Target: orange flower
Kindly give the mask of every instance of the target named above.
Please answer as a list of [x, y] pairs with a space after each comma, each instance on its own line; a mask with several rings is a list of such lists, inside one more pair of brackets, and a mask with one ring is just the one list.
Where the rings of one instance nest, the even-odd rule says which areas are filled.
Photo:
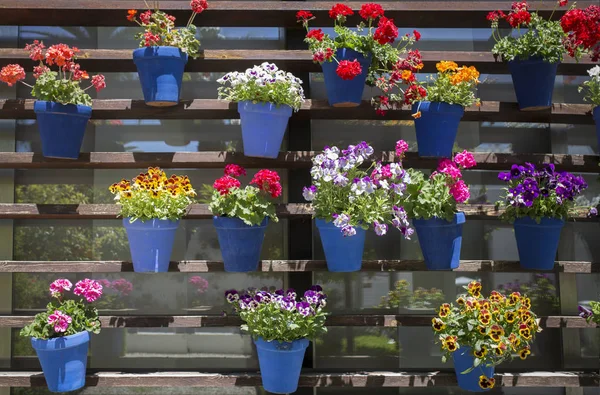
[[419, 111], [413, 114], [412, 113], [412, 117], [415, 119], [417, 119], [421, 118], [421, 111]]
[[24, 69], [20, 65], [16, 64], [9, 64], [0, 70], [0, 81], [4, 82], [8, 84], [8, 86], [12, 86], [20, 80], [24, 79], [26, 75]]
[[478, 82], [478, 77], [479, 79], [480, 74], [473, 65], [469, 67], [462, 67], [458, 69], [456, 73], [451, 76], [451, 83], [454, 85], [464, 82]]
[[436, 67], [439, 72], [443, 73], [447, 71], [456, 71], [458, 68], [458, 64], [452, 61], [440, 61], [440, 62], [436, 64]]
[[129, 9], [128, 12], [127, 20], [132, 21], [133, 21], [137, 18], [136, 17], [138, 11], [134, 9]]

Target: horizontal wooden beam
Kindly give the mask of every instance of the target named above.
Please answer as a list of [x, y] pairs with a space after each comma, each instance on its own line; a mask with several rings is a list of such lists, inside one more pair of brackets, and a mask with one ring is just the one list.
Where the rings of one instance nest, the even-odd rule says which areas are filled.
[[[177, 106], [160, 108], [147, 106], [143, 100], [113, 99], [109, 100], [93, 100], [92, 119], [239, 119], [236, 103], [225, 102], [214, 99], [197, 99], [180, 102]], [[544, 111], [520, 111], [515, 103], [485, 101], [480, 107], [475, 106], [467, 108], [462, 121], [495, 122], [549, 123], [578, 124], [594, 124], [591, 114], [591, 106], [586, 104], [567, 104], [555, 103], [552, 108]], [[299, 112], [291, 116], [302, 119], [377, 120], [413, 120], [410, 109], [388, 111], [385, 116], [378, 116], [369, 101], [365, 101], [357, 108], [338, 108], [330, 107], [326, 100], [306, 100]], [[33, 108], [34, 99], [0, 99], [0, 119], [35, 119]]]
[[[152, 316], [130, 316], [100, 316], [102, 327], [107, 328], [155, 328], [159, 327], [182, 328], [217, 327], [232, 327], [240, 325], [242, 321], [237, 316], [199, 315], [177, 316], [172, 315]], [[406, 326], [413, 327], [430, 326], [433, 316], [427, 315], [388, 315], [366, 314], [357, 314], [355, 315], [333, 315], [328, 317], [325, 325], [338, 327], [343, 326], [374, 327], [397, 327]], [[588, 324], [583, 318], [575, 316], [549, 316], [540, 318], [540, 327], [545, 328], [593, 328], [597, 326], [593, 323]], [[33, 316], [13, 316], [0, 316], [0, 327], [10, 327], [19, 328], [28, 324], [33, 320]]]
[[[312, 61], [312, 54], [307, 50], [204, 50], [200, 59], [190, 59], [186, 66], [186, 72], [212, 72], [238, 70], [243, 70], [265, 62], [269, 62], [277, 64], [279, 68], [291, 72], [321, 72], [321, 67]], [[508, 74], [508, 68], [506, 63], [496, 61], [491, 52], [433, 51], [421, 51], [425, 65], [423, 72], [434, 72], [436, 63], [442, 60], [453, 60], [458, 63], [476, 67], [483, 74]], [[91, 72], [133, 72], [137, 70], [132, 60], [132, 49], [81, 49], [86, 56], [79, 59], [82, 68]], [[13, 63], [19, 63], [28, 70], [37, 64], [30, 59], [27, 52], [23, 49], [3, 48], [0, 52], [0, 67]], [[586, 56], [578, 62], [571, 58], [565, 58], [564, 62], [559, 65], [558, 75], [587, 75], [587, 70], [595, 64]]]
[[[20, 204], [2, 203], [0, 207], [0, 219], [116, 219], [119, 212], [119, 206], [111, 204], [32, 204], [24, 203]], [[487, 204], [468, 204], [457, 207], [470, 219], [497, 219], [502, 212], [493, 205]], [[278, 204], [277, 209], [278, 215], [283, 218], [307, 218], [312, 216], [312, 210], [309, 204], [299, 203], [291, 203], [287, 204]], [[209, 210], [207, 204], [192, 204], [186, 219], [211, 219], [213, 216]], [[570, 219], [580, 221], [587, 220], [597, 222], [597, 218], [587, 218], [588, 209], [578, 209]]]
[[[0, 273], [97, 273], [120, 272], [133, 272], [132, 262], [122, 261], [0, 261]], [[313, 272], [328, 271], [324, 260], [262, 260], [258, 266], [258, 271], [267, 272]], [[453, 272], [532, 272], [524, 268], [516, 261], [466, 260], [462, 260], [459, 267]], [[428, 271], [422, 260], [363, 260], [361, 271], [399, 272], [408, 271]], [[192, 260], [188, 261], [171, 262], [169, 271], [187, 273], [210, 272], [224, 272], [223, 261]], [[600, 263], [584, 262], [558, 261], [550, 272], [563, 273], [600, 273]]]
[[[0, 4], [0, 25], [23, 25], [44, 26], [50, 23], [59, 26], [135, 26], [126, 20], [127, 10], [138, 8], [144, 3], [136, 0], [52, 0], [44, 2], [33, 0], [3, 0]], [[210, 8], [196, 18], [195, 22], [196, 26], [225, 26], [298, 27], [295, 16], [298, 9], [311, 10], [318, 19], [312, 25], [317, 26], [332, 26], [327, 14], [333, 3], [328, 1], [215, 1], [210, 4]], [[448, 28], [452, 27], [473, 28], [490, 28], [486, 16], [491, 10], [502, 9], [506, 11], [509, 4], [504, 1], [476, 1], [460, 2], [434, 1], [428, 2], [426, 7], [416, 1], [405, 0], [401, 1], [385, 1], [380, 3], [386, 11], [385, 15], [393, 19], [398, 26], [426, 28]], [[189, 1], [165, 1], [160, 4], [161, 9], [175, 16], [179, 25], [185, 23], [190, 15]], [[538, 8], [543, 16], [549, 16], [554, 6], [553, 2], [545, 2]], [[358, 11], [362, 2], [345, 2]], [[578, 6], [584, 7], [596, 1], [578, 1]], [[356, 15], [349, 20], [350, 27], [359, 21]], [[557, 12], [558, 16], [564, 12], [564, 8]]]
[[[11, 169], [141, 169], [153, 166], [159, 166], [163, 168], [191, 169], [222, 168], [227, 164], [234, 163], [249, 168], [310, 168], [312, 164], [311, 159], [319, 152], [301, 151], [281, 152], [277, 159], [265, 159], [246, 157], [242, 153], [211, 151], [197, 152], [155, 153], [127, 152], [102, 152], [82, 153], [77, 160], [44, 158], [40, 153], [22, 152], [0, 152], [0, 168]], [[598, 173], [600, 157], [596, 155], [578, 155], [519, 153], [514, 154], [477, 152], [473, 154], [477, 163], [475, 170], [508, 170], [512, 164], [523, 164], [527, 162], [536, 164], [551, 163], [557, 166], [557, 169], [568, 171]], [[407, 168], [430, 169], [435, 168], [438, 162], [438, 158], [421, 157], [415, 152], [408, 152], [402, 164]], [[383, 162], [394, 162], [394, 153], [390, 151], [375, 152], [372, 159]]]

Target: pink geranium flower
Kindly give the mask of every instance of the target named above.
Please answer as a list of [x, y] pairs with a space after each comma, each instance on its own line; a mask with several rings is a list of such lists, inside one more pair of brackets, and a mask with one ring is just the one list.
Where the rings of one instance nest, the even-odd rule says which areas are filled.
[[461, 153], [456, 154], [454, 160], [457, 165], [465, 169], [473, 167], [476, 165], [476, 162], [472, 153], [471, 153], [466, 150], [465, 150]]
[[93, 302], [101, 297], [103, 288], [101, 284], [96, 281], [87, 278], [76, 283], [74, 291], [73, 291], [75, 295], [82, 296], [89, 302]]
[[49, 288], [50, 292], [53, 297], [57, 297], [61, 295], [63, 292], [71, 290], [72, 284], [68, 279], [58, 279], [51, 283], [51, 284]]
[[54, 331], [58, 333], [65, 333], [72, 321], [72, 318], [58, 310], [55, 310], [53, 314], [49, 315], [47, 323], [54, 326]]

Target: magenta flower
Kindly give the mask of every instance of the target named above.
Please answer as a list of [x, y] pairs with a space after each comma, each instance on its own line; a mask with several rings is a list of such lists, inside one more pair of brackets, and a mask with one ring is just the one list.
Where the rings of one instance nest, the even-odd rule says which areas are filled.
[[474, 158], [473, 154], [465, 150], [461, 153], [456, 154], [454, 160], [457, 165], [465, 169], [470, 168], [476, 166], [476, 162]]
[[459, 180], [459, 181], [452, 185], [450, 189], [450, 193], [458, 203], [463, 203], [467, 201], [470, 197], [469, 187], [461, 180]]
[[58, 279], [51, 283], [51, 284], [49, 288], [50, 292], [53, 297], [59, 297], [63, 292], [71, 290], [72, 284], [68, 279]]
[[[118, 292], [123, 296], [127, 296], [128, 295], [132, 292], [133, 288], [133, 284], [125, 279], [124, 278], [120, 278], [116, 280], [115, 280], [111, 283], [109, 287], [111, 287]], [[101, 283], [101, 285], [105, 286]]]
[[457, 179], [461, 178], [462, 176], [460, 169], [449, 159], [442, 159], [439, 163], [437, 170], [440, 174], [441, 173], [445, 174], [456, 180]]
[[93, 302], [98, 299], [102, 296], [102, 285], [96, 281], [87, 278], [76, 283], [74, 291], [73, 291], [75, 295], [82, 296], [89, 302]]
[[403, 158], [404, 154], [408, 151], [409, 147], [406, 141], [402, 140], [398, 140], [396, 144], [396, 154], [399, 158]]
[[54, 331], [58, 333], [65, 333], [72, 321], [72, 318], [58, 310], [54, 310], [56, 311], [48, 317], [48, 324], [54, 326]]

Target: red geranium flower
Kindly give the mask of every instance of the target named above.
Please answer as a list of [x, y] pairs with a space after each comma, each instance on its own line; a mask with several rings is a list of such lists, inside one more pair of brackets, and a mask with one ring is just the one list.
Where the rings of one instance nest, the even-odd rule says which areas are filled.
[[362, 70], [360, 63], [356, 60], [352, 61], [344, 60], [338, 63], [339, 64], [336, 70], [337, 75], [344, 80], [352, 80], [357, 76], [361, 74]]
[[363, 4], [359, 12], [359, 14], [363, 19], [367, 20], [371, 19], [375, 19], [379, 17], [384, 15], [384, 11], [381, 5], [373, 3], [366, 3], [368, 4]]
[[214, 181], [213, 188], [215, 189], [222, 195], [229, 195], [231, 188], [239, 188], [241, 184], [240, 181], [235, 178], [226, 175]]
[[24, 69], [20, 65], [16, 64], [9, 64], [0, 70], [0, 81], [4, 82], [8, 84], [8, 86], [12, 86], [20, 80], [24, 79], [26, 75]]
[[226, 176], [237, 177], [244, 175], [246, 175], [246, 170], [242, 167], [238, 165], [234, 164], [229, 164], [225, 166], [224, 173]]
[[191, 0], [190, 5], [191, 9], [192, 7], [193, 12], [198, 14], [203, 12], [204, 10], [208, 8], [208, 4], [206, 0]]
[[421, 86], [415, 84], [408, 87], [405, 92], [405, 104], [411, 104], [411, 102], [421, 100], [427, 97], [427, 93], [426, 89]]
[[330, 18], [334, 19], [338, 19], [340, 17], [344, 17], [348, 16], [353, 15], [353, 13], [352, 8], [346, 5], [338, 3], [333, 6], [329, 12], [329, 14]]
[[307, 33], [306, 38], [313, 38], [320, 42], [322, 41], [324, 37], [324, 32], [323, 34], [322, 29], [313, 29]]
[[43, 74], [51, 70], [46, 66], [42, 65], [39, 65], [34, 67], [33, 75], [36, 79], [40, 77]]
[[562, 7], [567, 6], [568, 2], [568, 0], [559, 0], [558, 3], [560, 7]]
[[64, 66], [68, 61], [72, 60], [75, 55], [79, 50], [75, 47], [72, 48], [65, 44], [57, 44], [49, 47], [45, 54], [46, 62], [50, 66], [54, 64], [60, 67]]
[[148, 10], [140, 14], [140, 20], [143, 25], [145, 25], [149, 24], [153, 13], [151, 10]]
[[325, 51], [325, 59], [328, 60], [332, 58], [334, 53], [333, 49], [328, 47]]
[[91, 84], [95, 87], [96, 91], [99, 91], [105, 88], [106, 87], [105, 78], [103, 75], [94, 75], [91, 80]]
[[29, 57], [34, 61], [43, 61], [44, 59], [43, 49], [45, 49], [43, 42], [39, 42], [38, 40], [34, 40], [32, 44], [27, 44], [24, 48], [30, 52], [30, 53]]
[[415, 41], [419, 41], [421, 38], [421, 33], [416, 30], [413, 31], [413, 32], [415, 39]]
[[149, 47], [150, 46], [157, 46], [160, 40], [160, 36], [158, 34], [154, 34], [149, 31], [144, 32], [145, 46]]
[[297, 12], [296, 17], [298, 21], [303, 22], [307, 21], [313, 18], [314, 17], [312, 13], [309, 11], [301, 10]]
[[526, 9], [522, 9], [519, 11], [515, 12], [511, 12], [506, 18], [506, 19], [511, 26], [511, 27], [515, 28], [522, 24], [524, 25], [528, 25], [530, 23], [531, 19], [531, 15]]
[[378, 26], [373, 37], [374, 39], [382, 45], [393, 42], [398, 36], [398, 29], [393, 22], [393, 19], [389, 19], [383, 16], [379, 21]]
[[260, 190], [270, 194], [274, 198], [281, 196], [282, 188], [279, 182], [280, 178], [277, 172], [265, 169], [263, 169], [256, 173], [250, 183], [256, 185]]
[[491, 22], [496, 22], [500, 19], [502, 19], [506, 18], [506, 14], [502, 11], [500, 10], [496, 10], [498, 11], [491, 11], [487, 16], [487, 20]]

